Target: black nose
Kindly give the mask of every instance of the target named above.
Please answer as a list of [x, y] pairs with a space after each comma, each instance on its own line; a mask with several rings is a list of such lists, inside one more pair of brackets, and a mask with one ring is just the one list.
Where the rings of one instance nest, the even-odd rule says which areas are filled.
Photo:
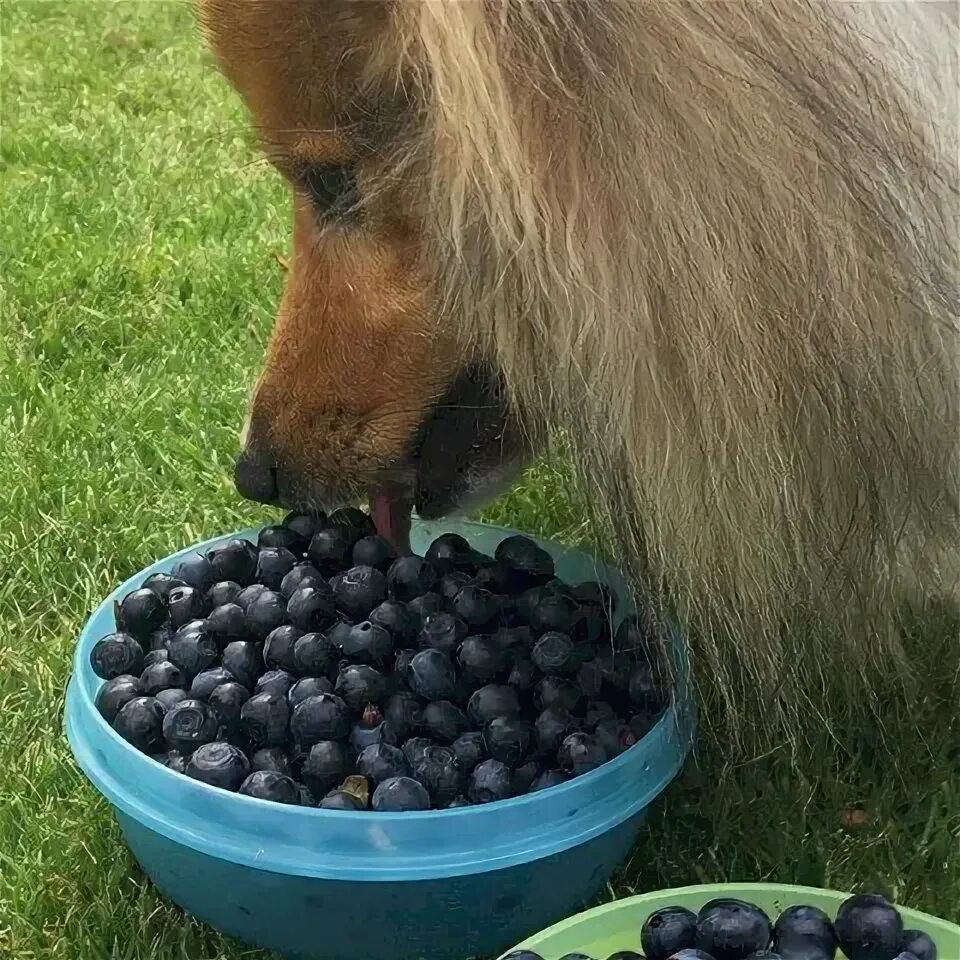
[[258, 502], [271, 504], [276, 502], [278, 498], [277, 468], [254, 457], [245, 452], [236, 459], [234, 471], [234, 480], [237, 490], [244, 498]]

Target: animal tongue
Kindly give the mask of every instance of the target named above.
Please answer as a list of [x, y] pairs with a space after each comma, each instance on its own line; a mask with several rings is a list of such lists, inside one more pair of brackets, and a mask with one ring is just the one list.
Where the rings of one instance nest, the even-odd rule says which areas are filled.
[[380, 490], [370, 498], [370, 513], [379, 535], [390, 541], [401, 556], [410, 553], [411, 502], [393, 491]]

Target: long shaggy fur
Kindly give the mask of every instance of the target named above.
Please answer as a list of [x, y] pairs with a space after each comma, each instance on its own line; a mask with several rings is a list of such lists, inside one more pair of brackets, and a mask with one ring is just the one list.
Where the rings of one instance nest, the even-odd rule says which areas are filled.
[[670, 607], [697, 639], [701, 673], [717, 678], [731, 718], [780, 707], [788, 720], [833, 666], [869, 684], [872, 664], [903, 660], [899, 613], [905, 585], [925, 596], [956, 593], [958, 482], [958, 367], [957, 174], [953, 118], [956, 28], [951, 5], [834, 4], [789, 0], [754, 3], [489, 0], [397, 4], [388, 49], [373, 60], [391, 73], [377, 77], [414, 103], [415, 122], [395, 175], [410, 176], [423, 191], [424, 259], [443, 294], [443, 315], [498, 361], [531, 432], [564, 431], [574, 448], [584, 493], [637, 579]]

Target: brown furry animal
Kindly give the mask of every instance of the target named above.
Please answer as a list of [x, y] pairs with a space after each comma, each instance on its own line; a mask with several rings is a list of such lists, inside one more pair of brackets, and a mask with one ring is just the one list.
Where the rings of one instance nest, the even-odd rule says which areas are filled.
[[292, 186], [294, 251], [288, 283], [252, 406], [237, 481], [250, 496], [292, 504], [343, 501], [373, 492], [382, 524], [397, 533], [400, 507], [409, 497], [430, 517], [488, 494], [559, 429], [572, 447], [586, 494], [636, 577], [688, 625], [732, 715], [777, 699], [790, 713], [831, 662], [870, 681], [867, 649], [901, 657], [899, 611], [904, 589], [956, 596], [958, 474], [957, 23], [953, 3], [685, 2], [678, 0], [436, 0], [199, 0], [203, 23], [224, 71], [250, 107], [269, 156]]

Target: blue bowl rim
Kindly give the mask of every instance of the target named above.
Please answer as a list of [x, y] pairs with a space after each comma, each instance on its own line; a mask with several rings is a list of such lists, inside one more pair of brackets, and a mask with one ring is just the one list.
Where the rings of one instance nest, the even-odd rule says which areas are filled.
[[[133, 574], [108, 595], [91, 614], [81, 632], [76, 645], [66, 699], [65, 730], [74, 758], [90, 781], [109, 803], [167, 838], [216, 857], [268, 870], [256, 855], [225, 855], [224, 849], [207, 838], [152, 815], [129, 796], [123, 785], [95, 762], [88, 737], [76, 728], [81, 710], [93, 721], [98, 735], [108, 737], [137, 762], [147, 763], [150, 775], [168, 778], [172, 787], [183, 786], [184, 776], [163, 766], [129, 745], [100, 714], [78, 676], [84, 667], [83, 651], [88, 647], [95, 618], [105, 608], [113, 609], [114, 601], [139, 586], [155, 567], [168, 567], [185, 555], [206, 551], [214, 545], [235, 537], [255, 538], [261, 527], [252, 527], [210, 538], [178, 551]], [[680, 652], [680, 664], [673, 701], [645, 738], [615, 759], [586, 774], [549, 790], [555, 799], [586, 788], [632, 764], [634, 751], [658, 738], [673, 745], [676, 758], [664, 775], [608, 820], [577, 833], [569, 833], [545, 849], [521, 851], [514, 856], [487, 862], [482, 869], [464, 864], [457, 868], [419, 869], [399, 866], [394, 870], [382, 863], [370, 871], [360, 867], [350, 879], [363, 880], [404, 879], [429, 879], [444, 875], [499, 869], [546, 857], [586, 842], [606, 832], [651, 804], [679, 773], [692, 746], [696, 714], [690, 690], [688, 654], [680, 634], [674, 631], [674, 644]], [[514, 810], [540, 803], [543, 795], [529, 794], [492, 803], [452, 809], [391, 813], [335, 811], [306, 807], [284, 808], [323, 823], [360, 822], [364, 824], [419, 821], [423, 823], [444, 822], [478, 816], [493, 810]], [[276, 803], [222, 790], [198, 781], [190, 781], [191, 787], [206, 793], [218, 803], [238, 803], [276, 812]], [[496, 525], [458, 520], [459, 527], [474, 527], [508, 536], [521, 532]], [[534, 537], [554, 554], [584, 551]], [[319, 865], [315, 870], [285, 869], [281, 872], [323, 877], [328, 875]], [[599, 573], [621, 575], [614, 568], [592, 557]], [[623, 616], [635, 609], [629, 597], [624, 597]], [[338, 870], [336, 879], [347, 879]]]

